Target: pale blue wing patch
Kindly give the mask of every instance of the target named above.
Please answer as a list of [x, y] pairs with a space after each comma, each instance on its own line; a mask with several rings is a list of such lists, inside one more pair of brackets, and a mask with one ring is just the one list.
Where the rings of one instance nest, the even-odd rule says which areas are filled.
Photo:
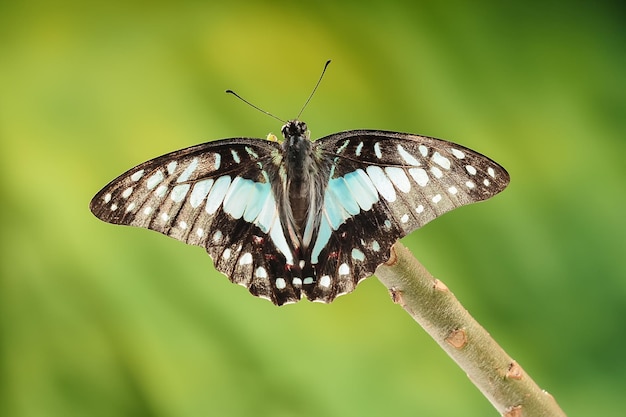
[[196, 183], [193, 187], [190, 197], [190, 204], [193, 208], [197, 208], [201, 205], [211, 189], [215, 179], [210, 179], [202, 180]]
[[358, 169], [345, 175], [344, 179], [351, 192], [352, 196], [363, 210], [368, 211], [378, 200], [378, 194], [376, 189], [369, 176], [362, 169]]
[[248, 198], [252, 189], [254, 189], [254, 181], [242, 178], [238, 176], [234, 179], [225, 196], [223, 202], [223, 210], [235, 219], [240, 219], [245, 211], [249, 201]]
[[207, 197], [206, 202], [205, 210], [207, 214], [211, 215], [215, 214], [222, 204], [224, 198], [230, 187], [232, 179], [230, 175], [225, 175], [220, 177], [216, 180]]
[[319, 255], [321, 251], [327, 243], [332, 233], [338, 229], [348, 219], [356, 215], [362, 210], [368, 211], [378, 200], [378, 195], [375, 186], [362, 169], [358, 169], [353, 172], [347, 174], [343, 177], [331, 179], [324, 194], [324, 200], [322, 212], [322, 216], [315, 242], [311, 251], [310, 260], [311, 264], [317, 264], [319, 260]]

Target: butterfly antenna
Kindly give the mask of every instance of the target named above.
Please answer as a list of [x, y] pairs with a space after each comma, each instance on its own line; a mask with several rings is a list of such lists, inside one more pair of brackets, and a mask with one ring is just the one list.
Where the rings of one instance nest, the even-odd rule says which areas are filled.
[[233, 91], [229, 89], [229, 90], [224, 91], [228, 94], [232, 94], [233, 95], [245, 103], [257, 110], [275, 119], [283, 123], [286, 123], [286, 121], [281, 119], [265, 110], [262, 109], [248, 101], [243, 98]]
[[295, 119], [299, 119], [302, 113], [307, 106], [311, 99], [315, 93], [322, 80], [326, 70], [331, 61], [332, 60], [328, 60], [325, 64], [321, 74], [314, 88], [306, 101], [298, 114], [297, 118]]

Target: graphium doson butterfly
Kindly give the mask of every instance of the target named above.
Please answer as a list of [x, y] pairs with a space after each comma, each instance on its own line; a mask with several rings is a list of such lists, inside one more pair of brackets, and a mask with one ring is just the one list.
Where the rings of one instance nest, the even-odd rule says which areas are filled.
[[91, 201], [90, 208], [94, 215], [106, 222], [152, 229], [189, 244], [204, 247], [212, 258], [216, 269], [257, 296], [266, 298], [279, 305], [300, 300], [303, 295], [310, 300], [328, 302], [353, 290], [359, 281], [373, 274], [378, 265], [388, 260], [390, 247], [400, 238], [454, 208], [487, 199], [502, 191], [509, 183], [508, 173], [494, 161], [472, 150], [445, 140], [412, 134], [373, 130], [354, 130], [336, 133], [311, 142], [305, 122], [291, 119], [282, 128], [283, 141], [243, 138], [223, 139], [172, 152], [136, 166], [109, 183]]

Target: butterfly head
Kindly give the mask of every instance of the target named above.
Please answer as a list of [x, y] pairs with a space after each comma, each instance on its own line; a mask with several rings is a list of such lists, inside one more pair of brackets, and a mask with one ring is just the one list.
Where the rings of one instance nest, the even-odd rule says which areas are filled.
[[288, 141], [292, 138], [299, 138], [297, 137], [308, 139], [309, 135], [308, 129], [306, 123], [299, 120], [290, 120], [281, 128], [281, 132], [284, 138]]
[[305, 123], [296, 119], [288, 121], [282, 128], [281, 132], [285, 139], [282, 146], [286, 160], [288, 163], [287, 168], [294, 173], [290, 175], [299, 175], [303, 172], [308, 170], [308, 164], [307, 162], [310, 158], [312, 143], [309, 138], [310, 134]]

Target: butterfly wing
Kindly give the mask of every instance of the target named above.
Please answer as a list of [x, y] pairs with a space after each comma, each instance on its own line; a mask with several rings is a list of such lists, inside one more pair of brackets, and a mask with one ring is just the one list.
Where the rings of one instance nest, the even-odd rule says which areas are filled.
[[329, 302], [337, 296], [352, 291], [359, 281], [373, 274], [378, 265], [388, 260], [390, 247], [400, 238], [454, 208], [487, 199], [502, 191], [509, 184], [509, 175], [502, 167], [490, 159], [472, 150], [450, 142], [429, 137], [393, 132], [356, 130], [331, 135], [314, 142], [317, 149], [333, 161], [330, 179], [324, 194], [322, 217], [314, 244], [310, 248], [310, 259], [315, 268], [318, 280], [316, 285], [306, 292], [307, 298]]
[[216, 268], [235, 282], [249, 288], [250, 292], [279, 304], [300, 299], [299, 289], [289, 286], [277, 291], [285, 280], [291, 281], [290, 271], [285, 265], [294, 263], [292, 246], [287, 242], [280, 222], [271, 183], [276, 180], [280, 156], [280, 144], [271, 141], [241, 138], [210, 142], [170, 153], [141, 164], [118, 177], [101, 190], [91, 201], [90, 208], [97, 217], [109, 223], [140, 227], [154, 230], [189, 244], [204, 247], [213, 259]]

